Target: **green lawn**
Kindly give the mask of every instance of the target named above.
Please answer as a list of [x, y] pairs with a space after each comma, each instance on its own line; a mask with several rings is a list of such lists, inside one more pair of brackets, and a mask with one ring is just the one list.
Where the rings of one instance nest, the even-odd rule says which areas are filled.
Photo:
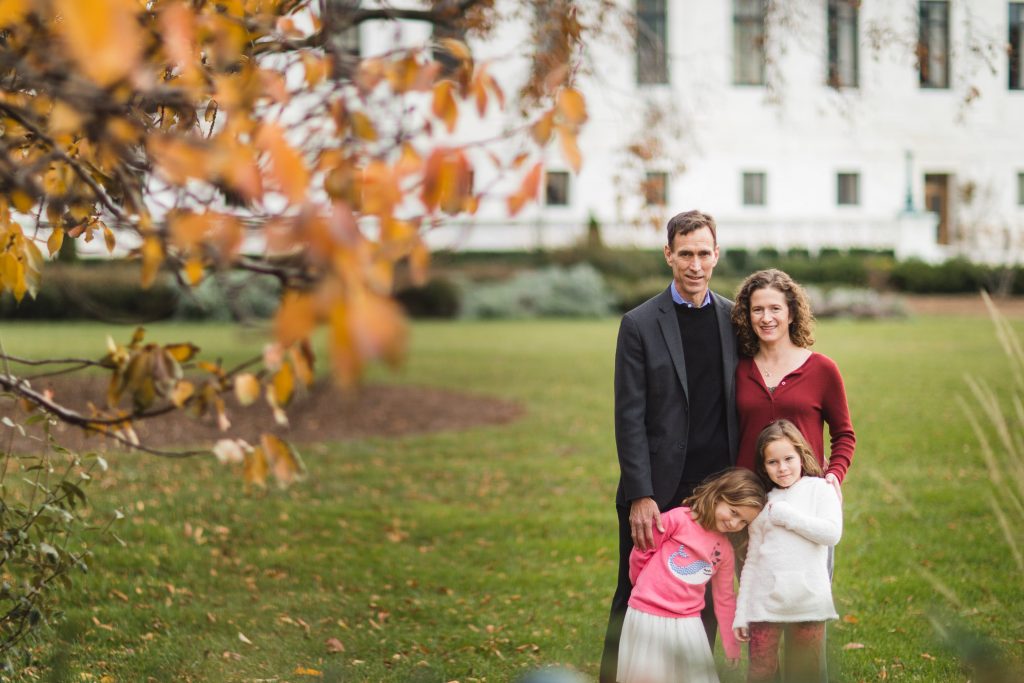
[[[95, 538], [95, 567], [65, 599], [70, 623], [56, 649], [70, 651], [71, 680], [160, 681], [507, 681], [536, 666], [562, 664], [595, 676], [616, 565], [613, 499], [617, 470], [612, 434], [611, 382], [616, 322], [417, 323], [407, 367], [398, 375], [375, 373], [375, 381], [431, 385], [510, 398], [526, 405], [526, 417], [511, 425], [416, 437], [319, 444], [302, 452], [312, 476], [291, 490], [246, 496], [238, 473], [207, 459], [173, 463], [139, 455], [112, 457], [110, 473], [90, 491], [97, 513], [117, 506], [129, 513], [118, 530], [128, 547]], [[963, 373], [1002, 383], [1003, 358], [985, 319], [925, 318], [898, 322], [820, 324], [817, 349], [834, 357], [844, 372], [858, 438], [856, 461], [845, 486], [846, 529], [837, 553], [835, 592], [842, 620], [830, 627], [831, 664], [836, 681], [967, 681], [953, 653], [940, 642], [935, 627], [960, 627], [992, 640], [1017, 663], [1024, 661], [1024, 591], [1001, 532], [991, 514], [982, 459], [954, 396], [965, 393]], [[107, 329], [91, 325], [4, 326], [0, 336], [9, 354], [101, 355]], [[218, 327], [150, 326], [150, 337], [163, 342], [191, 339], [220, 356], [240, 359], [259, 347], [260, 339]]]

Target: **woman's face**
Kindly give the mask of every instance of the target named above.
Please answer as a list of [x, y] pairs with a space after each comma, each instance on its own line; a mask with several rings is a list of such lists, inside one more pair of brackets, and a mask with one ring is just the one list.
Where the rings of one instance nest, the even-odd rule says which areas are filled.
[[769, 344], [788, 337], [791, 318], [785, 295], [781, 292], [772, 288], [763, 288], [753, 292], [750, 299], [750, 323], [760, 342]]

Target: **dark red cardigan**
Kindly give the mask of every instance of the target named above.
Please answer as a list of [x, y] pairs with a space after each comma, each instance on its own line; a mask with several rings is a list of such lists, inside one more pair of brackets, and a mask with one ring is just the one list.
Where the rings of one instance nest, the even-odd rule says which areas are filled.
[[[774, 420], [785, 418], [794, 423], [802, 432], [827, 473], [832, 472], [842, 482], [851, 464], [855, 446], [855, 437], [841, 375], [834, 361], [820, 353], [812, 353], [805, 363], [782, 379], [773, 393], [768, 390], [752, 358], [741, 356], [736, 369], [736, 400], [740, 431], [740, 440], [737, 461], [738, 466], [754, 469], [756, 440], [761, 430]], [[828, 424], [831, 443], [830, 456], [826, 463], [823, 442], [823, 426]]]

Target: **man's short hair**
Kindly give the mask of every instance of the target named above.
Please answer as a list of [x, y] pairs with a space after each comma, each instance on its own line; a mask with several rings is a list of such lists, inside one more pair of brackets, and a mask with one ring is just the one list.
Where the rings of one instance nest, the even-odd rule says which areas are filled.
[[673, 245], [675, 236], [679, 234], [685, 235], [705, 227], [710, 229], [713, 237], [713, 243], [717, 248], [717, 232], [715, 220], [712, 216], [697, 210], [690, 210], [673, 216], [667, 223], [667, 243], [671, 249]]

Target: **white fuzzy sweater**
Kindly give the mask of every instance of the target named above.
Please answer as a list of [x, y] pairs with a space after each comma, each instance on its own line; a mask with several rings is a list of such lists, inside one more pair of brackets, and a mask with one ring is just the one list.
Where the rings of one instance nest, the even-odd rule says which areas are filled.
[[822, 478], [805, 476], [787, 489], [775, 488], [768, 494], [768, 503], [749, 528], [749, 542], [746, 562], [742, 571], [734, 628], [748, 627], [751, 622], [787, 622], [820, 621], [837, 618], [831, 594], [831, 584], [827, 568], [828, 547], [838, 543], [842, 532], [842, 514], [841, 505], [833, 488]]

